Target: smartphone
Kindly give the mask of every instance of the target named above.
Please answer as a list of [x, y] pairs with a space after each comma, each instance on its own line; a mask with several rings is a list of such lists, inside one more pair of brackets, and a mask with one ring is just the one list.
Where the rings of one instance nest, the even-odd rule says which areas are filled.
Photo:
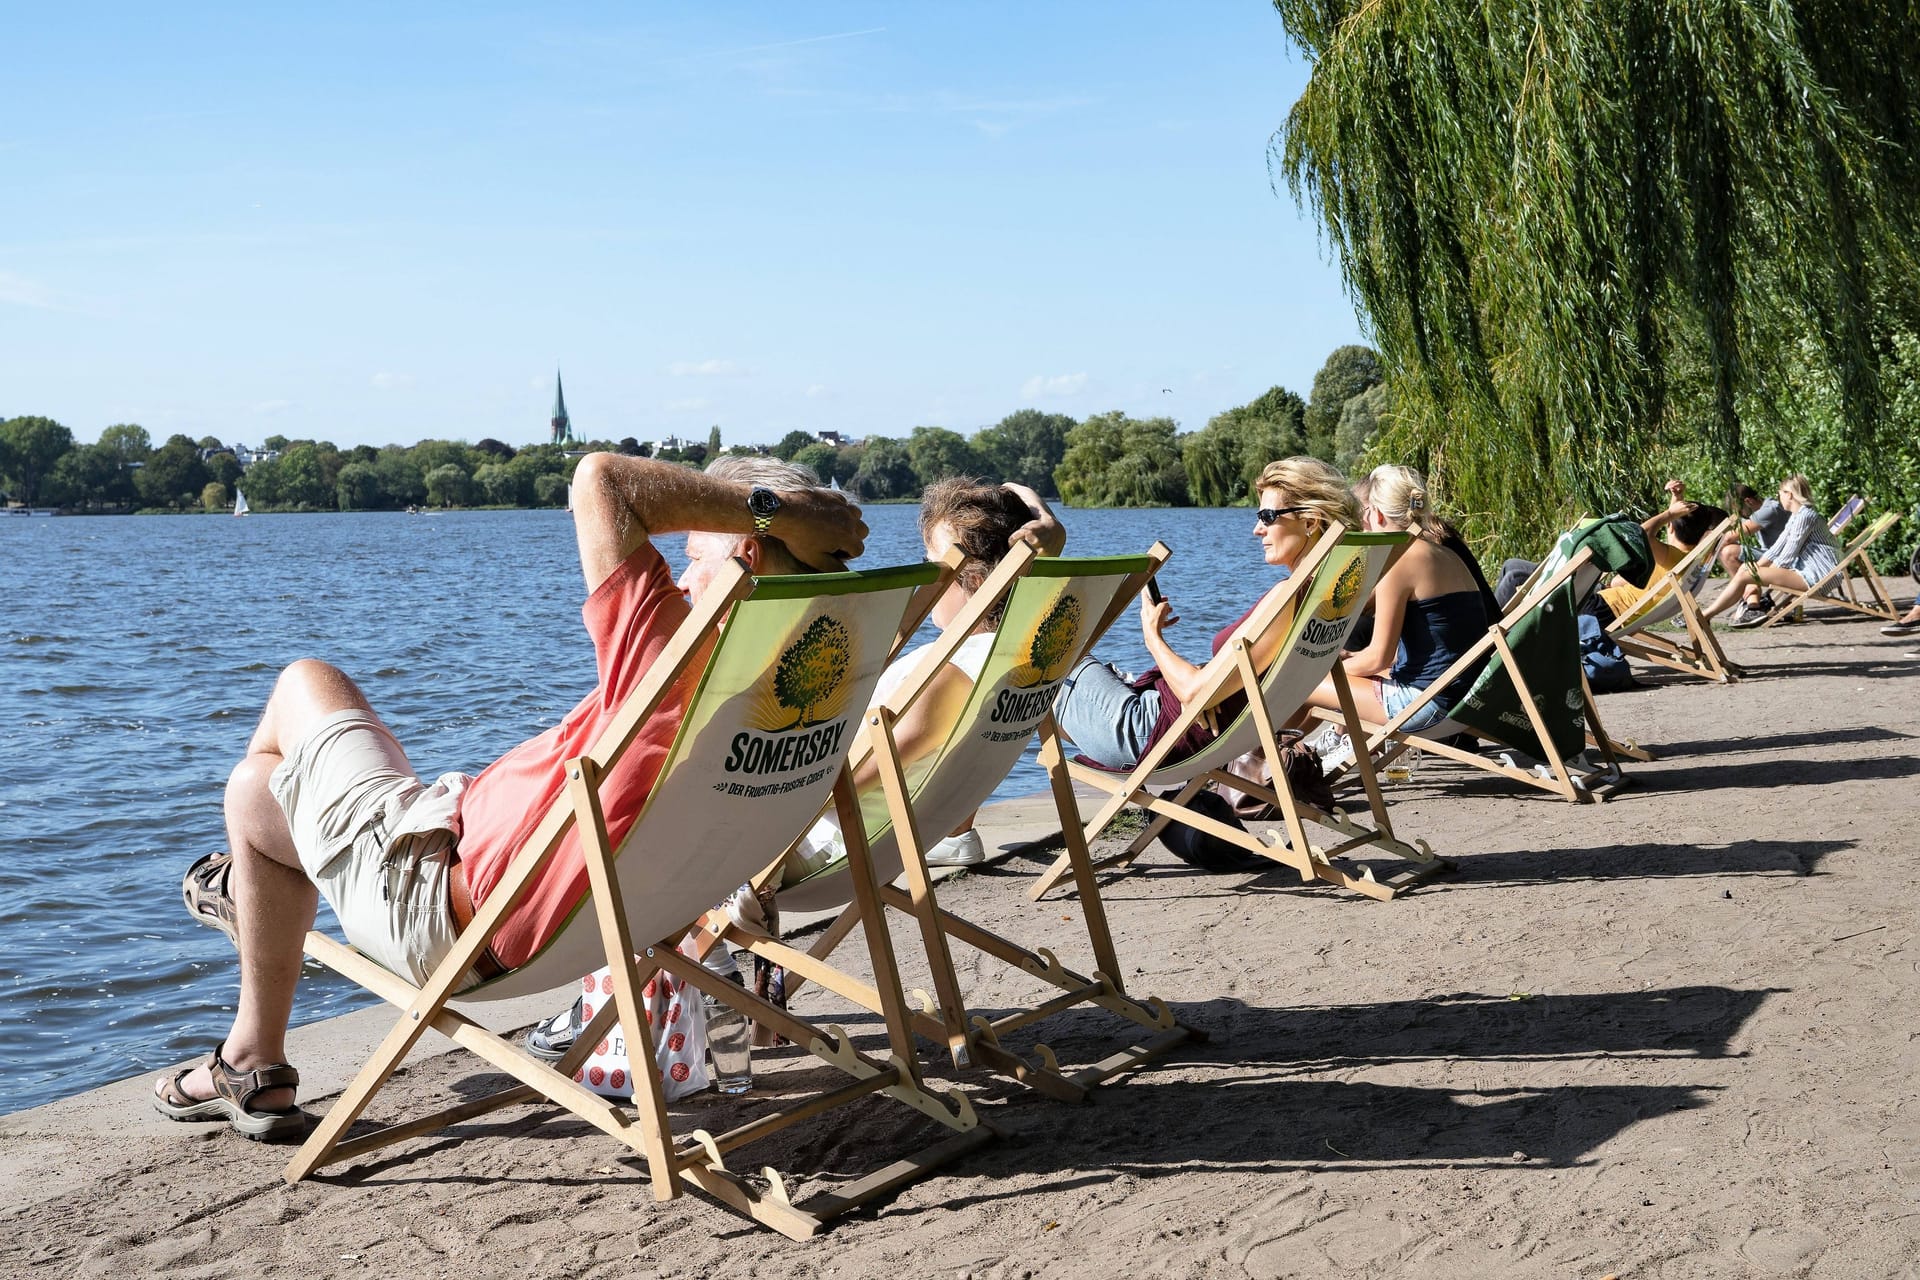
[[1164, 596], [1159, 586], [1156, 578], [1148, 578], [1146, 585], [1146, 590], [1151, 601], [1156, 604], [1164, 603]]

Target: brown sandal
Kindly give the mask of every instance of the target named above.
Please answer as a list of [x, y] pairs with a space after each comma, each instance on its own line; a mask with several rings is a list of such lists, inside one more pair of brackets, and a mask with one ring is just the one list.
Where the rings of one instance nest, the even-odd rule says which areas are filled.
[[238, 1071], [223, 1060], [222, 1047], [212, 1052], [207, 1065], [216, 1095], [210, 1099], [195, 1099], [184, 1093], [184, 1078], [195, 1069], [189, 1066], [162, 1078], [153, 1098], [156, 1111], [174, 1121], [226, 1120], [238, 1133], [256, 1140], [283, 1137], [304, 1132], [309, 1118], [295, 1106], [282, 1110], [252, 1109], [249, 1105], [258, 1094], [276, 1088], [298, 1088], [299, 1072], [289, 1064], [280, 1063], [248, 1072]]
[[221, 931], [237, 946], [237, 911], [231, 890], [231, 874], [233, 854], [218, 850], [195, 861], [186, 872], [182, 882], [182, 896], [188, 913], [198, 922]]

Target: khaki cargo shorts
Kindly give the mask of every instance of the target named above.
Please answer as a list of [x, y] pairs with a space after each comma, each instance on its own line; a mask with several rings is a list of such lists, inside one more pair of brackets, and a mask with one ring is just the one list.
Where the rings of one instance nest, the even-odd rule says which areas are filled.
[[[367, 957], [417, 985], [423, 983], [450, 950], [457, 935], [450, 906], [448, 882], [455, 836], [444, 828], [390, 835], [406, 827], [409, 808], [427, 792], [392, 733], [365, 712], [348, 710], [324, 719], [274, 770], [268, 784], [288, 820], [302, 866], [334, 912], [348, 941]], [[477, 980], [469, 973], [462, 990]]]

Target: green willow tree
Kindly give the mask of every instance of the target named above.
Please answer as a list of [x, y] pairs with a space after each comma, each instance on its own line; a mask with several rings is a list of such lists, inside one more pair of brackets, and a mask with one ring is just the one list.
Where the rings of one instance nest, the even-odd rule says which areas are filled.
[[1497, 512], [1508, 530], [1550, 525], [1574, 506], [1603, 509], [1649, 498], [1670, 444], [1684, 437], [1729, 479], [1741, 462], [1743, 426], [1761, 428], [1807, 338], [1845, 406], [1845, 448], [1874, 458], [1889, 431], [1882, 375], [1896, 329], [1914, 330], [1916, 218], [1920, 218], [1920, 5], [1904, 0], [1274, 0], [1285, 25], [1314, 63], [1308, 86], [1273, 141], [1272, 156], [1297, 200], [1317, 212], [1393, 377], [1394, 419], [1373, 451], [1424, 464], [1484, 530]]

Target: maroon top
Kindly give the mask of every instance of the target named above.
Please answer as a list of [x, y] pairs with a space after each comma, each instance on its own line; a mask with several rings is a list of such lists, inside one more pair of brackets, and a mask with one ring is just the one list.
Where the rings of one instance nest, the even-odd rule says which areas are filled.
[[[1182, 713], [1182, 704], [1156, 666], [1135, 678], [1132, 688], [1140, 692], [1155, 690], [1160, 694], [1159, 713], [1147, 745], [1151, 747], [1159, 743], [1171, 729]], [[1197, 720], [1169, 753], [1168, 760], [1179, 760], [1191, 757], [1213, 741], [1218, 733], [1204, 720]], [[1214, 708], [1214, 720], [1219, 723], [1230, 723], [1245, 705], [1244, 693], [1234, 692]], [[1217, 632], [1212, 642], [1212, 652], [1215, 656], [1228, 644], [1235, 631], [1250, 617], [1261, 601], [1257, 601], [1240, 617]]]

